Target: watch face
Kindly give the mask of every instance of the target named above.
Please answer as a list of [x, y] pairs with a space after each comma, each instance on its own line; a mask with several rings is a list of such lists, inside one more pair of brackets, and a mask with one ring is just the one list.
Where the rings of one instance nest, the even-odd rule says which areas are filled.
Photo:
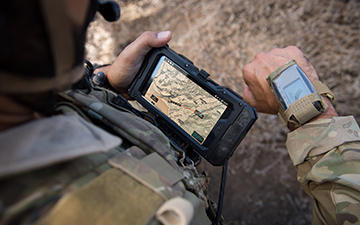
[[296, 64], [289, 67], [284, 71], [277, 78], [273, 80], [273, 86], [280, 103], [285, 111], [292, 103], [305, 96], [315, 92], [315, 90], [312, 85], [310, 81], [303, 71]]
[[284, 92], [286, 96], [286, 101], [284, 101], [288, 104], [290, 104], [303, 97], [307, 95], [311, 94], [310, 90], [306, 87], [300, 78], [298, 78], [286, 86], [284, 88]]

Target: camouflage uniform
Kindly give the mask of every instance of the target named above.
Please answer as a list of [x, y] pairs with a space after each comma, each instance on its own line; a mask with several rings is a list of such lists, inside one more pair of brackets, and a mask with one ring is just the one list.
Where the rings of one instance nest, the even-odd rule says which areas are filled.
[[307, 192], [314, 200], [312, 224], [360, 224], [360, 137], [360, 133], [358, 125], [353, 117], [335, 117], [331, 119], [320, 119], [305, 125], [288, 134], [287, 145], [288, 150], [293, 163], [297, 168], [298, 180]]
[[[116, 105], [108, 105], [117, 96], [105, 91], [99, 91], [86, 95], [79, 91], [69, 91], [62, 94], [62, 100], [58, 107], [64, 114], [31, 122], [0, 133], [0, 224], [159, 224], [162, 209], [173, 209], [184, 213], [191, 224], [211, 224], [206, 214], [214, 216], [211, 203], [206, 199], [207, 178], [204, 174], [185, 162], [183, 153], [172, 148], [167, 138], [154, 126]], [[298, 169], [298, 179], [308, 194], [314, 198], [313, 224], [359, 224], [359, 203], [360, 199], [358, 170], [360, 145], [359, 128], [352, 117], [338, 117], [331, 119], [322, 119], [305, 125], [288, 135], [287, 145], [292, 161]], [[99, 128], [99, 126], [116, 135], [115, 136]], [[122, 139], [125, 143], [121, 145]]]
[[208, 215], [215, 215], [212, 203], [207, 200], [206, 193], [208, 178], [191, 164], [185, 162], [183, 153], [172, 148], [168, 139], [155, 127], [146, 121], [119, 107], [109, 105], [107, 101], [112, 101], [116, 95], [106, 91], [94, 91], [88, 95], [78, 91], [70, 91], [63, 93], [58, 108], [63, 114], [30, 122], [0, 133], [0, 224], [157, 224], [175, 221], [172, 213], [182, 216], [184, 223], [178, 224], [211, 224]]

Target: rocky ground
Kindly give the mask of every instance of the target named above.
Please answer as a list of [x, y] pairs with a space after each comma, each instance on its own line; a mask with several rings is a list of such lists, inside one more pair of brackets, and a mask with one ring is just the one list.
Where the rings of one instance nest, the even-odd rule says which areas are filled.
[[[109, 24], [99, 17], [92, 25], [88, 34], [87, 54], [90, 61], [100, 63], [111, 63], [126, 45], [132, 41], [144, 31], [149, 30], [155, 31], [168, 30], [172, 31], [173, 37], [170, 43], [170, 47], [188, 57], [199, 67], [209, 72], [215, 81], [240, 93], [243, 89], [242, 68], [254, 58], [256, 53], [290, 45], [298, 46], [307, 56], [316, 69], [322, 81], [327, 84], [336, 96], [335, 106], [340, 115], [353, 115], [360, 122], [359, 104], [360, 100], [360, 2], [356, 0], [235, 0], [230, 1], [226, 0], [126, 0], [120, 2], [122, 16], [119, 22]], [[258, 121], [235, 152], [229, 163], [227, 184], [225, 194], [223, 214], [230, 224], [310, 224], [312, 201], [304, 192], [296, 180], [296, 172], [287, 153], [284, 143], [286, 138], [287, 129], [281, 126], [276, 116], [260, 114]], [[213, 199], [217, 201], [221, 168], [206, 166], [212, 178], [210, 193]]]

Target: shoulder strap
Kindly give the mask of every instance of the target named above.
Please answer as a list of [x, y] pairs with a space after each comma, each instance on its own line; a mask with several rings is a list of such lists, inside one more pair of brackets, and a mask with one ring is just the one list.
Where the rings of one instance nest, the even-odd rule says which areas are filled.
[[175, 162], [177, 158], [174, 151], [171, 149], [169, 140], [160, 130], [147, 121], [142, 119], [121, 107], [115, 107], [109, 103], [116, 97], [111, 92], [92, 90], [88, 95], [80, 91], [72, 90], [60, 94], [60, 96], [78, 105], [86, 112], [88, 116], [110, 128], [119, 135], [140, 148], [148, 154], [155, 151], [170, 163], [175, 168], [179, 168]]
[[[139, 117], [116, 103], [117, 95], [111, 91], [107, 90], [94, 88], [89, 94], [76, 90], [67, 91], [60, 94], [63, 99], [76, 105], [95, 123], [104, 125], [105, 129], [109, 129], [117, 134], [124, 139], [129, 141], [134, 146], [108, 161], [114, 167], [120, 170], [137, 181], [141, 184], [151, 189], [166, 201], [178, 196], [188, 199], [194, 207], [197, 220], [193, 220], [191, 224], [201, 224], [205, 221], [210, 224], [206, 214], [207, 208], [212, 208], [212, 204], [210, 204], [205, 191], [208, 185], [208, 178], [203, 174], [199, 174], [193, 165], [184, 165], [182, 157], [185, 157], [183, 152], [177, 152], [172, 148], [168, 139], [159, 129], [147, 121]], [[169, 209], [169, 213], [174, 213], [182, 208], [177, 209]], [[143, 171], [147, 171], [145, 175]], [[163, 213], [158, 214], [163, 216]], [[164, 180], [166, 184], [164, 187]]]

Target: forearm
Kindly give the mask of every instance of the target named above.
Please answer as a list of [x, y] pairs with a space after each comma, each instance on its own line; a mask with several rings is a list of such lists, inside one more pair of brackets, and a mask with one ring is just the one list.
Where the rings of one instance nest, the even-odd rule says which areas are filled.
[[299, 181], [309, 195], [314, 198], [314, 204], [313, 223], [325, 220], [330, 224], [339, 223], [343, 224], [344, 220], [355, 221], [360, 222], [360, 218], [356, 215], [360, 215], [360, 184], [359, 180], [360, 174], [360, 147], [359, 128], [353, 117], [333, 117], [335, 118], [318, 119], [299, 128], [288, 135], [287, 145], [291, 159], [297, 168]]
[[[342, 224], [346, 221], [351, 224], [360, 222], [360, 136], [359, 128], [353, 117], [339, 117], [329, 99], [325, 97], [324, 100], [328, 107], [326, 111], [318, 114], [310, 107], [308, 116], [318, 115], [307, 122], [302, 120], [301, 124], [294, 114], [298, 109], [288, 111], [291, 115], [281, 115], [284, 122], [288, 122], [289, 128], [293, 131], [288, 134], [287, 147], [291, 158], [298, 171], [298, 179], [308, 194], [314, 198], [314, 205], [313, 224]], [[296, 60], [297, 65], [303, 70], [311, 82], [319, 80], [317, 73], [302, 52], [293, 45], [282, 49], [274, 49], [269, 52], [257, 54], [254, 60], [243, 68], [243, 75], [245, 83], [243, 98], [260, 112], [274, 114], [279, 112], [280, 106], [277, 98], [271, 90], [266, 79], [270, 75], [291, 60]], [[325, 89], [321, 93], [327, 93]], [[310, 118], [301, 117], [306, 120]], [[303, 107], [300, 103], [299, 108]]]

